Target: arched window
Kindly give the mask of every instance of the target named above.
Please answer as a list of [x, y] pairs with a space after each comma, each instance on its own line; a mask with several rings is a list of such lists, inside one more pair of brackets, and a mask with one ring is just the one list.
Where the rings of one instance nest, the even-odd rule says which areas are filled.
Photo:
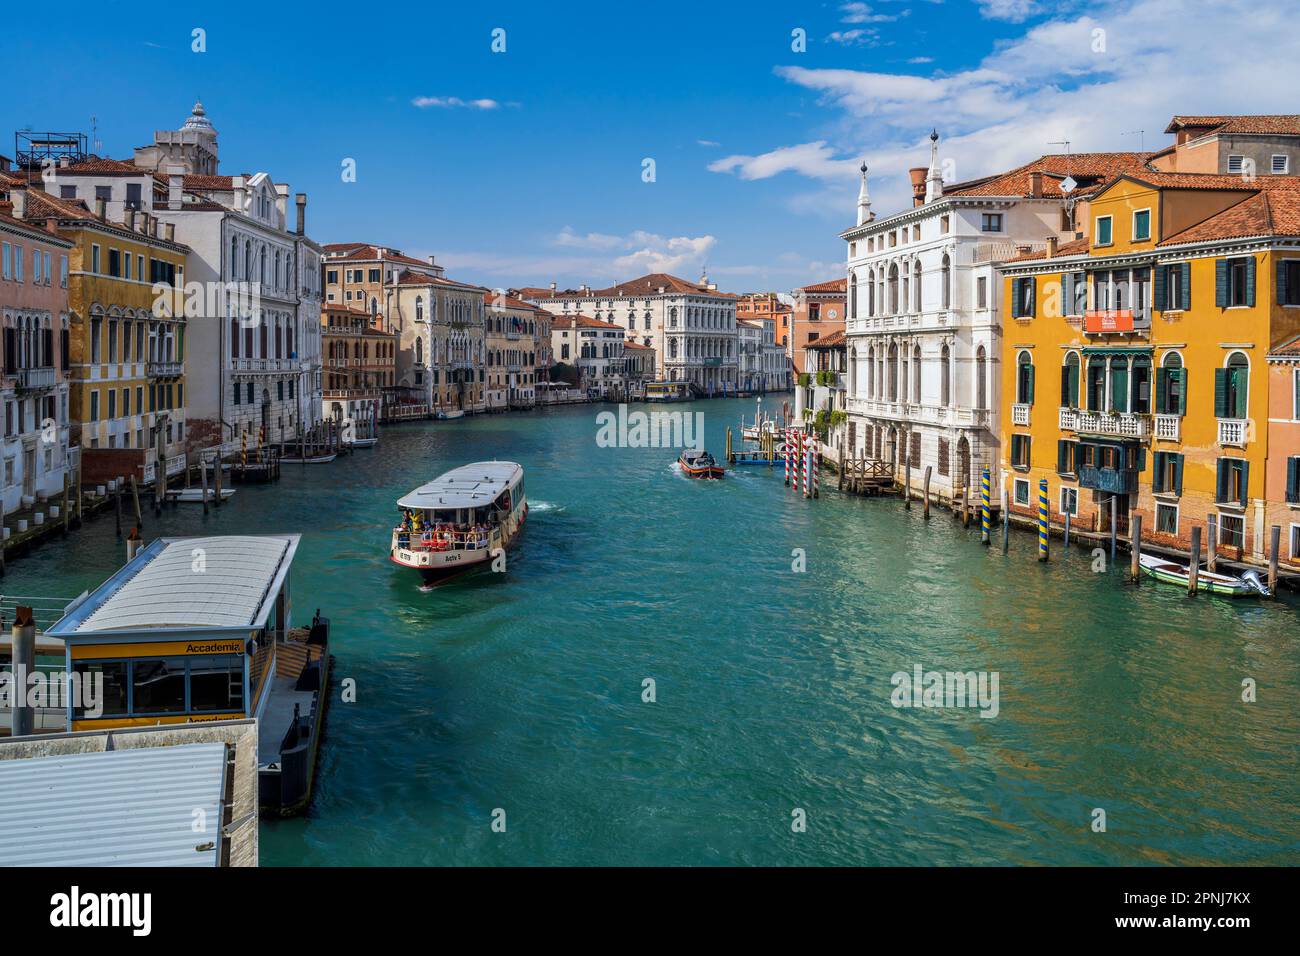
[[231, 236], [230, 263], [230, 276], [232, 280], [238, 278], [238, 238]]
[[902, 279], [900, 303], [902, 311], [907, 312], [911, 304], [910, 286], [910, 277], [913, 265], [909, 262], [903, 264], [902, 273]]
[[888, 397], [890, 401], [896, 402], [899, 398], [899, 373], [898, 350], [897, 345], [891, 343], [888, 354]]
[[1243, 352], [1236, 351], [1229, 356], [1223, 369], [1216, 370], [1216, 384], [1215, 391], [1216, 417], [1231, 419], [1246, 419], [1248, 415], [1248, 394], [1249, 362]]
[[912, 362], [912, 403], [919, 405], [921, 402], [921, 350], [919, 345], [915, 345], [913, 349]]
[[888, 280], [888, 308], [889, 314], [896, 314], [899, 310], [899, 271], [896, 263], [892, 263], [889, 267]]
[[858, 366], [857, 355], [857, 350], [854, 346], [850, 351], [849, 360], [849, 394], [855, 396], [857, 391], [857, 370]]
[[948, 407], [951, 403], [951, 358], [949, 346], [945, 344], [941, 349], [941, 406]]
[[951, 261], [949, 256], [945, 254], [942, 261], [941, 276], [941, 307], [946, 310], [951, 308], [951, 291], [952, 287], [951, 274]]
[[418, 365], [423, 365], [424, 361], [423, 344], [422, 337], [417, 336], [415, 343], [415, 363]]
[[876, 378], [876, 373], [875, 364], [876, 360], [874, 346], [868, 348], [867, 357], [867, 368], [866, 372], [867, 376], [866, 389], [867, 396], [870, 398], [875, 398]]
[[858, 278], [855, 272], [850, 271], [848, 282], [850, 298], [849, 309], [849, 315], [854, 318], [858, 318]]
[[1016, 394], [1016, 402], [1020, 404], [1032, 404], [1034, 389], [1034, 369], [1030, 353], [1026, 350], [1022, 350], [1017, 357]]
[[1061, 406], [1067, 408], [1077, 408], [1079, 400], [1080, 368], [1080, 361], [1078, 352], [1070, 351], [1066, 356], [1062, 367], [1061, 392]]
[[415, 320], [418, 322], [422, 322], [424, 318], [423, 300], [423, 296], [417, 296], [415, 300]]
[[867, 308], [867, 312], [868, 316], [874, 316], [876, 313], [876, 303], [874, 269], [868, 273], [867, 280], [867, 293], [868, 297]]
[[914, 300], [913, 311], [919, 314], [923, 310], [922, 299], [922, 274], [921, 265], [918, 260], [914, 265]]
[[1162, 367], [1157, 371], [1156, 382], [1156, 414], [1179, 415], [1185, 414], [1186, 404], [1186, 371], [1180, 354], [1176, 352], [1167, 352], [1162, 361]]
[[987, 410], [987, 358], [985, 348], [981, 345], [977, 351], [976, 362], [976, 400], [975, 407], [980, 410]]

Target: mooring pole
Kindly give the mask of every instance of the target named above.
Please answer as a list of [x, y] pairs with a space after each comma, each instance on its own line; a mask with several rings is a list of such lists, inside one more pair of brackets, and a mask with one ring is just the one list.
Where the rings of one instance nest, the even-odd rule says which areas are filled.
[[1136, 512], [1132, 517], [1131, 522], [1131, 565], [1130, 572], [1133, 583], [1139, 583], [1142, 525], [1142, 515]]
[[1109, 498], [1110, 514], [1110, 561], [1113, 567], [1116, 560], [1117, 548], [1117, 504], [1115, 495], [1113, 494]]
[[1049, 560], [1049, 522], [1048, 483], [1046, 478], [1041, 478], [1039, 485], [1038, 524], [1038, 544], [1039, 560], [1045, 562]]
[[1003, 486], [1001, 494], [1002, 524], [1002, 549], [1005, 555], [1009, 549], [1009, 522], [1010, 518], [1009, 509], [1009, 496], [1007, 488]]
[[1201, 530], [1200, 526], [1194, 526], [1191, 531], [1190, 556], [1188, 582], [1188, 595], [1195, 595], [1197, 591], [1200, 558]]
[[1207, 515], [1207, 571], [1214, 573], [1217, 569], [1218, 520], [1216, 515]]
[[990, 469], [986, 466], [981, 472], [981, 544], [988, 546], [991, 542], [990, 480]]
[[1270, 541], [1268, 575], [1268, 587], [1271, 595], [1276, 598], [1281, 528], [1277, 525], [1272, 525], [1270, 531]]

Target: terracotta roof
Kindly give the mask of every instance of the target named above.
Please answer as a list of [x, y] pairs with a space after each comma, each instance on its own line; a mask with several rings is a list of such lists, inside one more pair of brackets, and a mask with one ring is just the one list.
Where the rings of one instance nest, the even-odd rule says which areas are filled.
[[427, 286], [432, 285], [451, 286], [485, 292], [490, 291], [483, 287], [470, 283], [459, 282], [442, 276], [438, 276], [427, 273], [421, 273], [404, 270], [397, 278], [397, 284], [411, 286]]
[[553, 292], [549, 290], [528, 289], [518, 290], [522, 293], [538, 293], [537, 297], [564, 299], [588, 298], [649, 297], [660, 294], [658, 290], [662, 287], [666, 294], [699, 294], [727, 298], [737, 298], [734, 294], [711, 290], [705, 286], [665, 273], [652, 273], [602, 289], [592, 289], [586, 292], [572, 289]]
[[805, 348], [813, 349], [843, 347], [846, 343], [846, 333], [842, 330], [836, 330], [836, 331], [815, 340], [808, 342]]
[[[1054, 258], [1085, 253], [1090, 249], [1090, 242], [1088, 238], [1084, 237], [1059, 244]], [[1046, 259], [1046, 249], [1029, 251], [1003, 260], [1008, 263], [1042, 259]]]
[[[185, 190], [206, 191], [233, 191], [233, 176], [219, 175], [184, 174], [182, 178], [182, 185]], [[160, 174], [162, 181], [166, 182], [168, 178], [165, 172]]]
[[807, 285], [795, 290], [796, 294], [801, 293], [845, 293], [847, 289], [847, 280], [845, 276], [840, 278], [818, 283]]
[[[427, 269], [439, 268], [427, 261], [410, 257], [390, 248], [369, 244], [329, 244], [322, 247], [328, 252], [347, 252], [343, 255], [332, 255], [328, 257], [328, 262], [359, 261], [378, 261], [403, 263]], [[382, 257], [379, 252], [384, 249]]]
[[[542, 311], [532, 304], [510, 296], [507, 294], [500, 297], [505, 308], [510, 308], [524, 310], [532, 312]], [[491, 307], [496, 305], [498, 299], [498, 295], [496, 291], [490, 290], [484, 293], [485, 304]]]
[[1185, 128], [1205, 131], [1201, 136], [1211, 132], [1222, 133], [1300, 135], [1300, 114], [1262, 114], [1258, 115], [1175, 115], [1165, 129], [1165, 133], [1175, 133]]
[[1136, 174], [1149, 171], [1147, 164], [1151, 152], [1103, 152], [1098, 153], [1055, 154], [1047, 155], [1003, 174], [944, 187], [944, 196], [1000, 196], [1029, 197], [1031, 187], [1031, 174], [1037, 172], [1044, 173], [1044, 192], [1050, 196], [1059, 196], [1059, 184], [1069, 174], [1079, 185], [1073, 194], [1077, 197], [1087, 191], [1101, 186], [1126, 172]]
[[59, 174], [105, 175], [129, 175], [149, 177], [153, 175], [151, 170], [139, 167], [131, 163], [108, 158], [93, 157], [73, 164], [66, 168], [56, 166], [52, 168], [56, 179]]
[[1225, 210], [1160, 242], [1160, 247], [1217, 240], [1264, 236], [1300, 236], [1300, 189], [1275, 189], [1261, 190]]
[[1300, 357], [1300, 335], [1297, 335], [1270, 350], [1267, 357]]
[[12, 215], [12, 207], [10, 203], [0, 202], [0, 223], [10, 228], [17, 228], [35, 237], [39, 236], [43, 240], [47, 241], [51, 240], [61, 245], [72, 245], [66, 238], [58, 234], [54, 234], [34, 223], [16, 219]]
[[620, 326], [590, 317], [582, 314], [577, 315], [557, 316], [553, 324], [553, 328], [565, 328], [572, 329], [578, 326], [585, 328], [596, 328], [618, 330], [621, 334], [624, 330]]
[[653, 347], [640, 344], [629, 338], [624, 344], [626, 349], [633, 349], [647, 351], [653, 351]]
[[29, 188], [27, 192], [27, 200], [25, 218], [32, 220], [52, 218], [61, 219], [77, 219], [96, 218], [83, 201], [57, 198], [43, 191]]
[[369, 317], [370, 313], [366, 309], [345, 303], [329, 302], [324, 302], [321, 307], [323, 311], [342, 312]]
[[1260, 177], [1249, 181], [1240, 174], [1219, 174], [1197, 173], [1159, 172], [1146, 170], [1127, 174], [1130, 179], [1156, 187], [1167, 189], [1236, 190], [1252, 190], [1266, 185], [1265, 180], [1280, 181], [1286, 177]]

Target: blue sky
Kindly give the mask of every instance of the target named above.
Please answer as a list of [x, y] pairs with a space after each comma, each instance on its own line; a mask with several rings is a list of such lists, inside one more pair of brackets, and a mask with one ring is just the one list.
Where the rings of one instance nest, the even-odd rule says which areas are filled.
[[[1162, 130], [1172, 112], [1291, 112], [1299, 40], [1282, 4], [1240, 0], [1134, 0], [1122, 3], [1024, 0], [884, 0], [874, 3], [655, 3], [629, 4], [382, 4], [372, 14], [354, 4], [268, 4], [256, 7], [157, 5], [144, 16], [104, 16], [102, 5], [60, 4], [58, 18], [33, 17], [33, 29], [5, 30], [0, 46], [7, 95], [0, 107], [0, 153], [10, 154], [14, 129], [88, 130], [94, 114], [104, 155], [126, 158], [158, 128], [176, 128], [199, 96], [219, 132], [223, 173], [261, 171], [310, 194], [309, 232], [320, 241], [367, 240], [439, 257], [455, 276], [488, 285], [604, 283], [660, 268], [694, 279], [702, 266], [727, 290], [788, 289], [838, 274], [844, 251], [837, 234], [853, 217], [857, 164], [867, 157], [878, 212], [904, 203], [906, 167], [927, 161], [925, 135], [936, 125], [959, 179], [996, 171], [1056, 149], [1047, 143], [1068, 137], [1074, 150], [1164, 145]], [[206, 30], [206, 53], [191, 52], [193, 28]], [[356, 160], [357, 182], [341, 181], [343, 159]], [[506, 53], [491, 52], [493, 29], [505, 29]], [[642, 182], [642, 160], [654, 158], [656, 182]], [[806, 30], [806, 52], [791, 50], [794, 29]]]

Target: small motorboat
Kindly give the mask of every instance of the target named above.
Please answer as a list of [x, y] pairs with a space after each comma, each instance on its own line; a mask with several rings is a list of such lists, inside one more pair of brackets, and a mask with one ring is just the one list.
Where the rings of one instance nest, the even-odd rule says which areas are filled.
[[465, 413], [463, 409], [448, 409], [440, 408], [435, 411], [434, 416], [435, 420], [454, 420], [463, 417]]
[[[1246, 570], [1240, 577], [1199, 569], [1197, 576], [1197, 589], [1232, 597], [1268, 597], [1272, 594], [1254, 570]], [[1186, 565], [1148, 554], [1140, 554], [1139, 563], [1142, 572], [1161, 582], [1187, 588], [1190, 574]]]
[[[202, 488], [193, 487], [189, 488], [168, 491], [167, 496], [169, 500], [180, 503], [202, 503], [204, 499], [204, 492]], [[220, 499], [224, 502], [235, 495], [236, 489], [222, 488], [220, 494]], [[217, 500], [216, 488], [209, 488], [206, 493], [208, 502]]]
[[378, 437], [365, 437], [363, 438], [355, 438], [349, 441], [345, 441], [346, 446], [353, 449], [362, 448], [373, 448], [378, 442]]
[[721, 479], [724, 475], [724, 468], [719, 466], [711, 454], [702, 449], [686, 449], [680, 455], [678, 461], [684, 475], [694, 478], [713, 479]]

